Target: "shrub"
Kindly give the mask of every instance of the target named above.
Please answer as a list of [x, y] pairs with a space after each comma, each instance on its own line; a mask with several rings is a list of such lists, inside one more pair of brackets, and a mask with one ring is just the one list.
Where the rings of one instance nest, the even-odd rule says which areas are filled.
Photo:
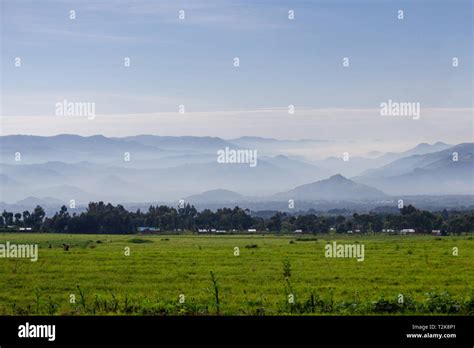
[[147, 239], [135, 238], [131, 238], [133, 239], [129, 239], [127, 242], [131, 243], [135, 243], [139, 244], [144, 243], [152, 243], [153, 241]]

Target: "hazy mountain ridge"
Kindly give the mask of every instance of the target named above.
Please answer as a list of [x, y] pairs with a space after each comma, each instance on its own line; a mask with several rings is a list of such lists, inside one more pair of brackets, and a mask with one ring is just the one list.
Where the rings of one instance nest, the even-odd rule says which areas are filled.
[[196, 203], [216, 202], [217, 203], [228, 203], [237, 202], [242, 200], [245, 198], [240, 194], [233, 191], [221, 189], [216, 189], [212, 190], [206, 191], [200, 194], [192, 195], [185, 198], [185, 201], [191, 203], [191, 204]]
[[[358, 177], [352, 178], [357, 182], [369, 184], [386, 192], [392, 194], [474, 194], [474, 143], [463, 143], [441, 151], [419, 155], [413, 155], [396, 160], [380, 168], [367, 171]], [[453, 160], [455, 157], [454, 153], [457, 153], [457, 160]]]
[[442, 142], [438, 142], [433, 144], [422, 143], [406, 151], [397, 153], [395, 152], [382, 153], [377, 151], [369, 153], [365, 157], [361, 156], [350, 156], [346, 162], [342, 159], [342, 153], [340, 157], [331, 156], [323, 160], [316, 161], [315, 163], [325, 169], [333, 172], [333, 174], [338, 173], [350, 177], [363, 175], [366, 172], [381, 167], [401, 158], [407, 157], [413, 155], [421, 155], [441, 151], [453, 146]]
[[241, 147], [233, 143], [217, 137], [207, 137], [185, 136], [181, 136], [177, 137], [171, 136], [143, 135], [139, 135], [123, 138], [114, 138], [117, 139], [129, 142], [135, 142], [146, 146], [150, 146], [167, 150], [176, 151], [185, 151], [193, 153], [214, 153], [218, 150], [227, 147], [238, 149]]
[[[279, 154], [272, 156], [259, 153], [257, 167], [251, 168], [247, 163], [233, 164], [217, 163], [216, 152], [226, 146], [235, 149], [243, 149], [244, 145], [270, 143], [274, 148], [285, 148], [286, 144], [316, 146], [317, 140], [282, 140], [254, 137], [245, 137], [228, 140], [215, 137], [165, 137], [146, 135], [122, 138], [109, 138], [102, 136], [83, 137], [75, 135], [60, 135], [51, 137], [23, 136], [0, 136], [2, 161], [0, 165], [0, 200], [6, 204], [25, 203], [28, 197], [39, 199], [46, 197], [66, 202], [73, 198], [79, 204], [85, 204], [92, 200], [110, 201], [114, 203], [133, 202], [174, 202], [184, 197], [202, 201], [219, 198], [219, 191], [228, 202], [241, 199], [251, 202], [260, 202], [289, 197], [300, 200], [378, 200], [390, 195], [395, 196], [403, 194], [472, 194], [472, 143], [453, 146], [439, 142], [434, 144], [421, 144], [402, 153], [373, 154], [375, 158], [355, 157], [345, 162], [340, 158], [330, 158], [316, 163], [293, 156]], [[334, 162], [343, 167], [357, 167], [357, 162], [374, 166], [361, 175], [348, 179], [344, 172], [335, 171], [334, 166], [325, 164]], [[455, 150], [459, 152], [459, 162], [446, 162]], [[390, 157], [396, 157], [395, 161], [376, 167]], [[14, 161], [16, 151], [21, 152], [21, 161]], [[122, 151], [130, 153], [130, 161], [125, 160]], [[340, 172], [343, 176], [330, 177]], [[232, 191], [233, 195], [226, 198], [226, 194]]]
[[327, 179], [299, 186], [287, 192], [275, 194], [273, 197], [277, 199], [297, 199], [303, 201], [324, 200], [345, 201], [381, 200], [389, 197], [381, 191], [366, 185], [357, 183], [338, 174]]

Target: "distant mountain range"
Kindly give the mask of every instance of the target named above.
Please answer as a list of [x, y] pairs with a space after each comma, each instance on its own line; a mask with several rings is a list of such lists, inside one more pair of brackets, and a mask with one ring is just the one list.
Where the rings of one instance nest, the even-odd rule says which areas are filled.
[[376, 151], [370, 153], [365, 157], [358, 156], [350, 157], [348, 161], [343, 161], [342, 156], [338, 158], [333, 156], [320, 161], [317, 161], [316, 164], [333, 172], [340, 173], [350, 177], [359, 175], [368, 170], [381, 167], [398, 159], [414, 155], [422, 155], [441, 151], [453, 147], [451, 145], [440, 142], [432, 144], [422, 143], [406, 151], [398, 153], [393, 152], [383, 153]]
[[381, 191], [366, 185], [357, 183], [338, 174], [327, 179], [299, 186], [286, 192], [277, 194], [273, 196], [276, 199], [295, 199], [303, 201], [323, 200], [336, 201], [354, 201], [377, 200], [385, 199], [388, 197], [385, 193]]
[[413, 195], [420, 194], [474, 194], [474, 144], [470, 143], [465, 143], [454, 146], [447, 149], [431, 153], [421, 155], [417, 154], [401, 158], [379, 168], [367, 170], [359, 176], [353, 179], [358, 182], [369, 184], [390, 194], [409, 194]]
[[200, 194], [187, 197], [187, 201], [196, 203], [209, 202], [270, 201], [286, 201], [290, 199], [302, 201], [355, 201], [380, 200], [390, 198], [385, 193], [381, 191], [366, 185], [357, 183], [338, 174], [330, 177], [330, 178], [298, 186], [290, 190], [272, 195], [262, 197], [244, 196], [232, 191], [220, 189], [206, 191]]
[[197, 153], [210, 153], [215, 154], [216, 151], [225, 147], [240, 148], [237, 144], [217, 137], [207, 137], [185, 136], [176, 137], [170, 136], [142, 135], [134, 136], [122, 138], [114, 138], [115, 140], [141, 144], [145, 146], [156, 147], [154, 148], [168, 150], [174, 152], [181, 151], [185, 151], [190, 154]]
[[[62, 135], [47, 137], [18, 135], [0, 137], [0, 203], [24, 207], [41, 203], [55, 205], [74, 199], [78, 205], [95, 200], [109, 201], [113, 203], [175, 202], [182, 198], [197, 203], [267, 202], [293, 199], [301, 201], [343, 201], [362, 202], [392, 199], [402, 195], [473, 195], [474, 143], [466, 143], [453, 146], [446, 143], [422, 144], [401, 153], [383, 153], [373, 150], [364, 157], [353, 157], [346, 161], [341, 158], [331, 157], [316, 162], [301, 156], [290, 156], [291, 150], [304, 148], [309, 152], [325, 142], [314, 140], [282, 140], [254, 137], [245, 137], [227, 140], [214, 137], [169, 137], [144, 135], [122, 138], [108, 138], [100, 135], [88, 137], [73, 135]], [[258, 149], [258, 165], [252, 169], [247, 163], [218, 163], [216, 153], [226, 147], [237, 150]]]
[[242, 201], [245, 197], [237, 193], [229, 190], [219, 189], [206, 191], [200, 194], [192, 195], [185, 198], [185, 201], [191, 203], [205, 203], [209, 202], [220, 203], [232, 203]]

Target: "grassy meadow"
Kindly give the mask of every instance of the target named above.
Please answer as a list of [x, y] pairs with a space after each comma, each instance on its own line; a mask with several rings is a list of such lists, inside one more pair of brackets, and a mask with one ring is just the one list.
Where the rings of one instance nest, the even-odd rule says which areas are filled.
[[[296, 314], [300, 315], [443, 314], [474, 314], [474, 243], [472, 236], [444, 237], [422, 236], [337, 236], [329, 235], [307, 236], [243, 236], [154, 235], [150, 236], [111, 235], [24, 234], [0, 234], [0, 243], [39, 244], [38, 262], [32, 262], [28, 259], [0, 258], [0, 315], [277, 315]], [[365, 247], [365, 261], [359, 262], [354, 258], [325, 258], [325, 243], [334, 241], [341, 243], [362, 243]], [[63, 250], [63, 243], [70, 245], [69, 251]], [[453, 256], [454, 247], [458, 248], [458, 256]], [[235, 247], [239, 248], [239, 256], [234, 255]], [[125, 256], [127, 247], [131, 255]]]

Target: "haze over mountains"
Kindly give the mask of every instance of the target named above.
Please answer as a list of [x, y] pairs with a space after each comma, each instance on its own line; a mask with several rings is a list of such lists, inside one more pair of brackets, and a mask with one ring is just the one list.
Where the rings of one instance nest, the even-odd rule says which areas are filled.
[[[33, 206], [37, 204], [68, 205], [72, 198], [78, 205], [97, 200], [115, 203], [176, 202], [183, 198], [192, 203], [222, 203], [229, 204], [243, 202], [284, 202], [290, 199], [308, 202], [318, 201], [339, 202], [383, 202], [401, 195], [473, 195], [474, 143], [452, 145], [438, 142], [431, 145], [424, 143], [400, 153], [381, 153], [375, 149], [365, 156], [355, 156], [344, 162], [341, 153], [316, 161], [300, 155], [289, 155], [294, 148], [309, 151], [316, 146], [323, 147], [325, 142], [313, 140], [283, 140], [249, 137], [227, 140], [215, 137], [179, 137], [144, 135], [121, 138], [108, 138], [100, 135], [88, 137], [73, 135], [61, 135], [49, 137], [16, 135], [0, 137], [0, 200], [3, 205]], [[258, 165], [252, 168], [248, 163], [218, 163], [217, 152], [226, 148], [236, 150], [258, 150]]]
[[332, 156], [321, 161], [316, 162], [324, 167], [348, 176], [355, 176], [361, 174], [365, 171], [370, 169], [377, 168], [390, 163], [398, 159], [414, 155], [424, 155], [426, 154], [444, 150], [453, 146], [442, 142], [437, 142], [431, 145], [426, 143], [421, 143], [414, 147], [406, 151], [398, 153], [393, 152], [381, 153], [377, 151], [372, 152], [363, 157], [361, 156], [350, 157], [349, 162], [341, 161], [341, 157], [336, 157]]
[[421, 155], [415, 154], [400, 158], [381, 167], [374, 169], [369, 169], [354, 179], [363, 183], [369, 184], [380, 189], [389, 194], [410, 194], [414, 195], [427, 194], [439, 195], [442, 194], [472, 194], [474, 185], [473, 176], [473, 143], [464, 143], [443, 150]]
[[287, 192], [277, 194], [273, 196], [276, 199], [295, 199], [303, 201], [322, 200], [362, 201], [367, 200], [380, 200], [389, 197], [381, 191], [369, 186], [362, 184], [360, 184], [346, 178], [339, 174], [337, 174], [327, 179], [312, 183], [301, 185]]

